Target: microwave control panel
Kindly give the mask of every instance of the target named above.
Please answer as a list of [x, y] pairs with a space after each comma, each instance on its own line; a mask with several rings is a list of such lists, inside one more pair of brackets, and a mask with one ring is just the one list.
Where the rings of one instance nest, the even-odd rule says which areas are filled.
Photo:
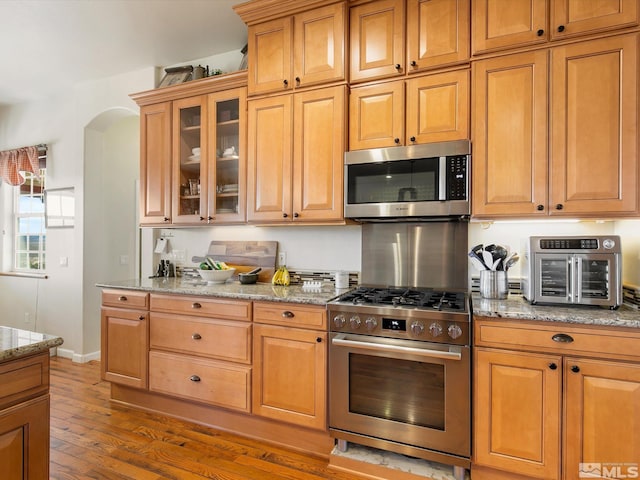
[[467, 196], [467, 155], [460, 155], [458, 156], [450, 156], [446, 158], [447, 192], [447, 200], [466, 200]]

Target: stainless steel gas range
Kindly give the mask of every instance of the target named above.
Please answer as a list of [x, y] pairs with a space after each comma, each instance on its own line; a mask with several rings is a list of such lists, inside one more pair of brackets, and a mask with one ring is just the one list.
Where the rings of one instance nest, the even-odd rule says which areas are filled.
[[[408, 251], [403, 260], [398, 256], [382, 269], [380, 258], [373, 262], [363, 260], [363, 276], [371, 281], [339, 297], [328, 305], [330, 325], [329, 367], [329, 427], [340, 448], [346, 449], [349, 441], [454, 466], [455, 478], [462, 479], [470, 465], [470, 403], [471, 324], [466, 272], [466, 250], [466, 225], [445, 224], [363, 226], [363, 252]], [[419, 285], [383, 285], [392, 278], [419, 279]], [[434, 269], [432, 280], [445, 287], [428, 286], [428, 269]], [[456, 237], [464, 238], [464, 249], [450, 247], [457, 244]], [[419, 275], [403, 274], [406, 270], [427, 270]]]

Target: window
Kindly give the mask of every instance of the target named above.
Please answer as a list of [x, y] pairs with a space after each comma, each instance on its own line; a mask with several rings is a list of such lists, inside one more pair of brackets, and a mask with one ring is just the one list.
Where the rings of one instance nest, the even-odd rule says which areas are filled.
[[16, 194], [14, 203], [15, 227], [15, 245], [14, 270], [19, 271], [45, 271], [45, 242], [46, 238], [44, 194], [46, 169], [42, 168], [40, 172], [40, 179], [31, 173], [24, 172], [25, 182], [15, 188]]

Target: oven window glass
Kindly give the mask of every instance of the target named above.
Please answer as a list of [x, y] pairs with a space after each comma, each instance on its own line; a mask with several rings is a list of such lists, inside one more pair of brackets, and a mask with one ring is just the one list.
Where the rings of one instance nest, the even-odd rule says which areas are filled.
[[427, 159], [395, 161], [352, 165], [348, 165], [348, 187], [347, 192], [349, 204], [434, 201], [438, 199], [438, 186], [439, 158], [429, 158]]
[[609, 299], [609, 261], [605, 260], [591, 260], [587, 258], [582, 260], [582, 297], [596, 299]]
[[350, 353], [349, 358], [349, 412], [445, 431], [445, 365]]
[[543, 296], [556, 297], [566, 297], [570, 286], [570, 282], [567, 258], [562, 256], [561, 258], [542, 258], [540, 261], [540, 279], [541, 293]]

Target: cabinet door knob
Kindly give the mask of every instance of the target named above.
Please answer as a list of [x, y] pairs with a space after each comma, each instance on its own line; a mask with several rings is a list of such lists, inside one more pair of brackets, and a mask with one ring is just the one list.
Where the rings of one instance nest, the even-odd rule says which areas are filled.
[[413, 142], [417, 141], [416, 140], [416, 138], [417, 137], [414, 136], [410, 137], [410, 141]]
[[571, 343], [575, 340], [571, 336], [567, 334], [560, 333], [552, 336], [552, 340], [555, 342], [562, 343]]
[[540, 204], [539, 203], [536, 207], [537, 210], [539, 211], [543, 211], [544, 209], [544, 205]]
[[164, 217], [163, 220], [164, 222], [168, 222], [171, 220], [167, 217]]
[[300, 85], [301, 81], [300, 77], [295, 77], [296, 84], [299, 85]]
[[413, 67], [417, 67], [417, 62], [414, 60], [410, 62], [410, 65]]
[[553, 362], [548, 365], [551, 370], [556, 370], [558, 368], [556, 363], [553, 363]]
[[141, 321], [145, 320], [145, 316], [144, 315], [140, 315], [139, 318], [140, 322]]
[[214, 220], [214, 217], [213, 216], [209, 216], [208, 215], [207, 220], [210, 221]]
[[283, 84], [286, 88], [287, 87], [289, 83], [288, 80], [284, 79], [286, 80], [283, 80]]
[[321, 343], [322, 342], [322, 338], [321, 337], [317, 337], [316, 340], [317, 343]]
[[196, 302], [195, 302], [192, 304], [192, 308], [196, 309], [200, 309], [202, 306], [200, 303]]
[[400, 143], [400, 139], [398, 138], [394, 138], [394, 143], [398, 144]]
[[293, 312], [289, 311], [283, 311], [282, 313], [282, 317], [287, 318], [293, 318], [295, 316]]
[[538, 37], [540, 37], [544, 35], [544, 30], [542, 29], [538, 29], [536, 33]]
[[401, 70], [401, 66], [400, 64], [396, 64], [395, 67], [396, 70], [399, 71]]
[[201, 216], [199, 217], [200, 221], [204, 221], [205, 219], [205, 217]]
[[193, 382], [200, 382], [201, 380], [201, 378], [197, 375], [194, 375], [190, 376], [189, 380]]
[[565, 30], [565, 26], [563, 25], [561, 25], [557, 27], [557, 31], [561, 33], [562, 32]]
[[562, 210], [563, 208], [563, 204], [557, 204], [556, 207], [557, 210]]
[[575, 365], [574, 364], [571, 368], [571, 371], [575, 373], [581, 372], [580, 371], [580, 370], [579, 366]]
[[293, 218], [298, 218], [299, 217], [299, 213], [295, 212], [293, 216], [295, 217]]
[[127, 297], [123, 295], [121, 296], [119, 296], [118, 300], [121, 301], [127, 301]]
[[289, 215], [285, 212], [283, 212], [283, 218], [287, 218], [288, 216]]
[[200, 340], [202, 338], [200, 334], [198, 333], [193, 333], [192, 335], [192, 339], [196, 340]]

